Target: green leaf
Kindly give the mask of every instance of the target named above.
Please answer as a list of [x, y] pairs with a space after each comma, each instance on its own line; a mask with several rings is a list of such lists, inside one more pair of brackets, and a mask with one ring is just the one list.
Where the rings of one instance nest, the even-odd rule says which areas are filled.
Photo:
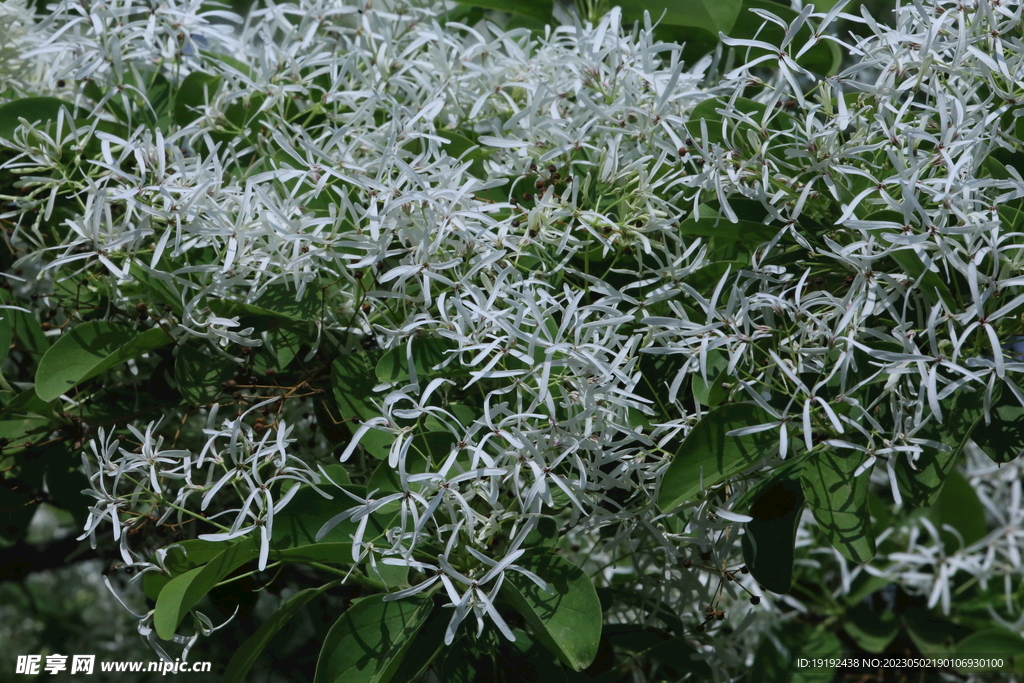
[[957, 670], [961, 673], [989, 671], [1012, 671], [1019, 674], [1024, 672], [1024, 639], [1018, 634], [1002, 628], [988, 628], [969, 635], [958, 643], [956, 649], [956, 657], [968, 659], [975, 657], [988, 659], [1001, 657], [1004, 666], [983, 666], [979, 667], [957, 666]]
[[746, 523], [741, 545], [746, 563], [753, 577], [767, 589], [776, 593], [788, 593], [792, 587], [796, 532], [805, 500], [799, 479], [788, 476], [780, 476], [768, 481], [752, 499], [748, 513], [754, 520]]
[[491, 153], [483, 149], [472, 139], [454, 131], [443, 130], [439, 133], [449, 141], [440, 148], [447, 154], [461, 161], [468, 160], [472, 162], [470, 169], [475, 176], [483, 179], [486, 175], [484, 161], [491, 157]]
[[493, 673], [490, 663], [480, 654], [487, 651], [493, 639], [489, 631], [485, 631], [481, 638], [475, 641], [464, 635], [457, 638], [453, 644], [445, 649], [443, 660], [440, 669], [440, 680], [446, 683], [479, 683], [488, 679], [488, 675]]
[[720, 211], [707, 205], [702, 205], [679, 225], [679, 233], [690, 236], [700, 236], [712, 238], [716, 245], [726, 243], [737, 243], [746, 247], [755, 247], [774, 238], [779, 231], [779, 227], [743, 220], [733, 223]]
[[740, 13], [742, 3], [738, 0], [623, 0], [621, 4], [624, 19], [630, 22], [643, 20], [644, 10], [649, 11], [652, 21], [674, 26], [694, 27], [703, 29], [717, 36], [719, 32], [730, 33]]
[[294, 346], [296, 340], [311, 341], [315, 336], [315, 329], [311, 323], [319, 316], [320, 292], [318, 288], [307, 287], [302, 300], [296, 300], [294, 292], [283, 286], [268, 287], [259, 300], [259, 305], [230, 300], [209, 300], [209, 307], [216, 315], [228, 318], [238, 317], [241, 327], [252, 327], [258, 332], [272, 333], [274, 346]]
[[8, 309], [0, 309], [0, 338], [0, 366], [2, 366], [7, 357], [11, 343], [13, 334], [13, 328], [11, 311]]
[[516, 2], [508, 2], [504, 0], [455, 0], [459, 3], [481, 8], [501, 11], [543, 22], [548, 22], [552, 19], [553, 3], [549, 0], [520, 0]]
[[[173, 544], [169, 549], [165, 557], [164, 564], [173, 577], [184, 573], [192, 569], [208, 563], [225, 550], [225, 543], [198, 539], [190, 539]], [[148, 575], [156, 572], [149, 572]]]
[[[388, 458], [391, 446], [396, 439], [396, 435], [390, 432], [378, 429], [370, 429], [361, 437], [360, 444], [370, 455], [380, 460], [384, 460]], [[354, 434], [358, 427], [352, 423], [348, 423], [349, 430]]]
[[840, 658], [843, 653], [842, 643], [835, 634], [823, 628], [804, 627], [788, 628], [776, 636], [789, 651], [789, 657], [779, 651], [771, 638], [764, 637], [756, 652], [753, 666], [751, 670], [750, 683], [832, 683], [835, 676], [835, 666], [816, 667], [812, 668], [799, 666], [796, 657], [814, 657], [828, 659]]
[[[940, 298], [948, 306], [957, 306], [956, 299], [949, 289], [946, 283], [938, 273], [927, 269], [916, 252], [909, 248], [889, 252], [891, 256], [904, 271], [925, 294], [930, 304], [934, 305]], [[902, 214], [887, 211], [883, 217], [877, 212], [868, 216], [867, 220], [894, 220], [899, 223], [903, 221]]]
[[206, 565], [192, 569], [174, 578], [163, 587], [157, 600], [153, 618], [154, 627], [159, 637], [168, 641], [173, 637], [178, 626], [191, 609], [218, 583], [243, 564], [258, 557], [259, 547], [252, 539], [245, 539], [229, 546]]
[[859, 563], [867, 562], [874, 556], [876, 548], [868, 506], [869, 472], [855, 478], [854, 473], [864, 460], [859, 453], [842, 454], [831, 451], [824, 451], [813, 455], [803, 465], [801, 476], [803, 493], [823, 532], [833, 546], [852, 562]]
[[993, 400], [991, 424], [985, 425], [982, 418], [979, 428], [969, 435], [977, 446], [981, 448], [993, 461], [1000, 464], [1012, 461], [1024, 454], [1024, 411], [1013, 392], [1002, 386], [999, 396]]
[[655, 629], [629, 625], [605, 625], [604, 635], [614, 647], [640, 654], [650, 660], [659, 662], [666, 667], [665, 673], [671, 680], [680, 680], [688, 673], [694, 674], [696, 680], [706, 680], [714, 678], [712, 672], [706, 661], [693, 657], [700, 653], [682, 638], [672, 637]]
[[46, 402], [40, 399], [33, 388], [21, 392], [12, 398], [7, 405], [7, 409], [13, 412], [40, 416], [49, 419], [53, 419], [55, 415], [55, 410], [58, 404], [57, 400]]
[[[50, 341], [46, 336], [36, 315], [13, 309], [0, 309], [5, 319], [9, 321], [13, 338], [19, 349], [34, 355], [41, 355], [50, 347]], [[20, 305], [7, 290], [0, 289], [0, 300], [5, 305]]]
[[658, 505], [663, 511], [670, 511], [685, 501], [694, 500], [700, 492], [716, 485], [752, 466], [777, 450], [778, 438], [774, 429], [738, 436], [727, 436], [729, 431], [771, 422], [771, 418], [758, 407], [750, 404], [728, 404], [712, 410], [699, 421], [685, 438], [665, 474], [659, 494]]
[[[385, 460], [377, 466], [367, 482], [366, 488], [368, 492], [376, 491], [372, 496], [378, 499], [393, 493], [403, 492], [399, 472]], [[420, 474], [426, 472], [428, 468], [428, 459], [411, 448], [407, 455], [405, 467], [408, 474]], [[389, 514], [398, 511], [402, 505], [399, 501], [395, 501], [379, 508], [380, 512]], [[414, 491], [419, 491], [422, 485], [410, 485]], [[418, 434], [414, 439], [421, 439], [426, 435]], [[437, 436], [448, 436], [454, 439], [448, 432]]]
[[[411, 354], [414, 369], [418, 377], [428, 377], [436, 374], [435, 367], [449, 358], [448, 351], [458, 348], [458, 343], [450, 339], [439, 337], [428, 337], [412, 339]], [[391, 383], [410, 379], [407, 347], [405, 343], [384, 353], [375, 367], [376, 376], [381, 382]]]
[[216, 401], [222, 391], [221, 384], [234, 376], [236, 365], [231, 359], [220, 356], [200, 345], [194, 344], [179, 345], [174, 365], [174, 378], [178, 390], [186, 401], [192, 406], [206, 406]]
[[24, 119], [31, 124], [45, 123], [57, 120], [61, 107], [65, 107], [71, 115], [68, 119], [73, 119], [76, 108], [73, 104], [51, 97], [29, 97], [13, 101], [0, 106], [0, 138], [11, 140], [20, 124], [19, 118]]
[[592, 582], [580, 569], [565, 559], [550, 554], [522, 559], [519, 564], [533, 572], [548, 583], [553, 592], [545, 593], [531, 580], [517, 573], [510, 572], [502, 588], [501, 594], [524, 618], [533, 631], [533, 635], [564, 663], [576, 671], [583, 671], [596, 657], [601, 634], [602, 616], [601, 605]]
[[728, 397], [728, 390], [722, 386], [728, 376], [726, 372], [728, 364], [728, 358], [726, 354], [716, 349], [708, 352], [707, 357], [707, 381], [701, 376], [699, 372], [694, 374], [691, 379], [691, 385], [694, 397], [700, 403], [707, 406], [717, 406]]
[[450, 614], [445, 610], [434, 609], [430, 614], [427, 620], [413, 640], [392, 679], [397, 682], [418, 681], [424, 672], [444, 649], [444, 640], [447, 624], [450, 619]]
[[[275, 516], [271, 532], [271, 548], [276, 549], [297, 548], [318, 543], [316, 537], [321, 528], [331, 519], [356, 505], [356, 501], [340, 490], [329, 485], [321, 487], [334, 498], [326, 499], [310, 487], [305, 488], [297, 493], [287, 507]], [[352, 543], [349, 535], [355, 533], [356, 526], [350, 522], [344, 522], [334, 528], [321, 539], [320, 543]], [[361, 496], [365, 493], [363, 487], [353, 486], [344, 487], [355, 496]]]
[[565, 683], [567, 679], [565, 671], [549, 651], [538, 641], [522, 630], [512, 629], [515, 640], [511, 642], [503, 638], [494, 655], [494, 675], [489, 680], [507, 683]]
[[896, 637], [900, 629], [900, 624], [892, 610], [886, 610], [881, 613], [875, 612], [862, 604], [847, 612], [846, 617], [843, 621], [843, 627], [846, 632], [860, 648], [868, 652], [878, 654], [883, 652]]
[[[945, 452], [932, 447], [923, 451], [914, 465], [906, 456], [898, 458], [895, 468], [899, 489], [905, 503], [919, 507], [928, 507], [934, 503], [946, 479], [958, 460], [966, 444], [984, 418], [979, 395], [962, 392], [944, 410], [945, 423], [940, 426], [932, 422], [918, 432], [918, 437], [939, 441], [950, 447]], [[987, 429], [981, 429], [982, 434], [987, 436]]]
[[178, 125], [184, 127], [190, 124], [202, 114], [202, 110], [214, 97], [219, 87], [221, 78], [213, 75], [196, 71], [190, 74], [183, 80], [177, 94], [174, 105], [174, 119]]
[[432, 611], [433, 603], [429, 597], [418, 595], [401, 600], [384, 602], [383, 595], [374, 595], [361, 600], [346, 611], [331, 628], [321, 650], [313, 683], [388, 683], [397, 671], [406, 653], [414, 643], [417, 635]]
[[[131, 264], [131, 274], [138, 283], [157, 305], [169, 305], [177, 316], [182, 316], [183, 310], [180, 292], [174, 276], [167, 272], [157, 269], [153, 269], [136, 261]], [[169, 265], [163, 265], [168, 269], [174, 269]], [[161, 261], [162, 265], [166, 263], [166, 258]]]
[[321, 587], [302, 590], [288, 598], [274, 614], [262, 624], [258, 630], [237, 649], [228, 664], [224, 674], [224, 682], [229, 683], [242, 683], [247, 680], [247, 674], [259, 655], [277, 632], [281, 630], [307, 603], [317, 597], [335, 584], [330, 582]]
[[910, 606], [902, 616], [902, 622], [909, 636], [921, 654], [947, 657], [955, 655], [958, 642], [971, 633], [969, 628], [956, 624], [929, 610], [923, 608]]
[[596, 590], [606, 611], [610, 605], [618, 602], [637, 609], [647, 619], [654, 617], [662, 622], [678, 637], [682, 637], [687, 634], [688, 630], [676, 612], [668, 608], [665, 603], [643, 595], [634, 590], [611, 587], [601, 587]]
[[159, 572], [146, 572], [143, 577], [143, 589], [146, 596], [154, 602], [158, 599], [160, 593], [163, 588], [171, 579], [171, 577]]
[[32, 435], [41, 434], [44, 429], [48, 432], [52, 428], [52, 421], [42, 417], [28, 417], [20, 419], [0, 420], [0, 437], [7, 439], [8, 443], [4, 450], [5, 455], [20, 451], [25, 440], [40, 441]]
[[337, 420], [351, 420], [355, 418], [366, 420], [380, 415], [380, 411], [372, 403], [374, 395], [373, 389], [377, 382], [375, 368], [380, 359], [380, 354], [362, 353], [340, 355], [332, 364], [331, 384], [339, 415], [335, 416]]
[[654, 354], [644, 353], [640, 355], [639, 365], [642, 378], [636, 389], [637, 394], [653, 402], [663, 409], [667, 409], [670, 404], [669, 399], [671, 383], [678, 373], [685, 365], [688, 359], [684, 354]]
[[959, 471], [953, 470], [949, 474], [931, 511], [930, 517], [938, 529], [947, 552], [951, 552], [960, 547], [960, 541], [951, 533], [942, 529], [943, 523], [952, 526], [963, 538], [963, 543], [968, 546], [984, 537], [988, 532], [985, 516], [985, 510], [975, 490]]
[[758, 134], [762, 132], [759, 126], [764, 125], [764, 132], [777, 131], [788, 131], [800, 125], [790, 114], [783, 112], [772, 112], [766, 119], [767, 105], [746, 98], [738, 97], [734, 100], [730, 98], [716, 97], [701, 101], [691, 112], [686, 126], [690, 136], [696, 139], [702, 139], [701, 119], [706, 122], [707, 134], [706, 141], [710, 143], [726, 144], [726, 140], [723, 136], [723, 121], [728, 118], [722, 112], [730, 109], [736, 112], [747, 114], [758, 127], [729, 117], [726, 130], [732, 136], [728, 142], [730, 146], [734, 140], [742, 145], [749, 145], [745, 131], [750, 130]]
[[64, 334], [43, 356], [36, 371], [35, 393], [44, 401], [54, 400], [81, 382], [101, 374], [114, 366], [171, 343], [173, 339], [160, 327], [152, 328], [140, 334], [125, 325], [101, 321], [91, 321], [79, 325]]
[[[785, 36], [782, 26], [766, 21], [750, 10], [757, 9], [765, 10], [774, 14], [790, 24], [798, 17], [797, 13], [789, 7], [773, 0], [744, 0], [742, 9], [729, 33], [730, 37], [744, 39], [757, 39], [773, 45], [779, 45]], [[799, 65], [813, 72], [825, 75], [834, 75], [842, 62], [842, 55], [837, 45], [831, 41], [821, 41], [796, 60]], [[805, 23], [793, 39], [791, 45], [798, 49], [812, 38], [810, 25]], [[741, 59], [751, 60], [766, 53], [763, 49], [742, 47], [733, 49], [741, 51]], [[773, 62], [768, 62], [767, 66], [771, 68]]]

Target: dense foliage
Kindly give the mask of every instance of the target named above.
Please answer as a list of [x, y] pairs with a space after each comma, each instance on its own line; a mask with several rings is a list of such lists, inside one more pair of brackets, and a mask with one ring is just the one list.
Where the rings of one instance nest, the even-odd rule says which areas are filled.
[[[528, 668], [534, 678], [624, 680], [731, 679], [745, 674], [755, 655], [765, 680], [788, 680], [787, 652], [883, 652], [895, 642], [913, 652], [1009, 653], [1021, 647], [1021, 359], [1014, 345], [1024, 332], [1020, 99], [1024, 78], [1020, 3], [930, 1], [898, 8], [895, 29], [843, 10], [720, 3], [656, 30], [727, 32], [706, 56], [659, 38], [649, 14], [631, 28], [617, 7], [538, 26], [499, 27], [479, 10], [400, 2], [356, 5], [324, 0], [256, 7], [245, 19], [201, 3], [65, 0], [40, 22], [11, 9], [0, 108], [0, 182], [5, 240], [3, 440], [5, 538], [20, 543], [40, 495], [78, 515], [93, 548], [108, 534], [149, 600], [138, 612], [139, 630], [163, 656], [186, 656], [197, 640], [221, 627], [202, 607], [211, 590], [253, 578], [280, 593], [280, 607], [233, 657], [225, 679], [243, 681], [262, 649], [308, 602], [333, 597], [338, 611], [317, 663], [315, 681], [493, 680]], [[836, 19], [863, 24], [869, 37], [842, 39], [829, 31]]]

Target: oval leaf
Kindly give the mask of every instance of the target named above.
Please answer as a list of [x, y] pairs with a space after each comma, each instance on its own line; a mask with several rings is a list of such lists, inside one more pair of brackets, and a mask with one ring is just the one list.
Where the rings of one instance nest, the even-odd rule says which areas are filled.
[[523, 560], [519, 563], [533, 572], [548, 583], [553, 592], [545, 593], [533, 581], [518, 573], [508, 571], [501, 594], [522, 615], [533, 630], [533, 635], [564, 663], [578, 672], [589, 666], [597, 654], [602, 628], [602, 608], [593, 584], [583, 571], [565, 559], [555, 556], [543, 555]]
[[[1020, 635], [1001, 628], [989, 628], [971, 634], [958, 643], [956, 649], [956, 656], [969, 660], [974, 657], [985, 658], [1002, 658], [1004, 666], [1000, 667], [956, 668], [962, 673], [984, 671], [1009, 671], [1013, 670], [1017, 673], [1024, 671], [1021, 653], [1024, 653], [1024, 639]], [[1013, 667], [1014, 659], [1018, 660], [1017, 666]]]
[[330, 630], [321, 650], [313, 683], [389, 683], [434, 607], [430, 597], [419, 595], [402, 600], [385, 602], [380, 594], [362, 599], [343, 614]]
[[796, 478], [781, 477], [770, 482], [753, 499], [748, 513], [755, 519], [745, 525], [746, 532], [742, 538], [743, 554], [752, 576], [767, 589], [776, 593], [788, 593], [792, 587], [795, 544], [797, 527], [805, 502], [800, 483]]
[[174, 340], [161, 328], [152, 328], [140, 334], [127, 326], [101, 321], [93, 321], [78, 325], [62, 336], [41, 358], [36, 373], [35, 392], [44, 401], [54, 400], [80, 383], [102, 373], [116, 365], [170, 343]]
[[178, 626], [191, 609], [215, 586], [237, 568], [258, 556], [259, 548], [250, 538], [229, 546], [206, 565], [192, 569], [172, 579], [163, 587], [157, 600], [153, 618], [154, 627], [159, 637], [167, 641], [173, 637]]
[[803, 466], [801, 476], [803, 493], [820, 527], [831, 544], [852, 562], [863, 563], [872, 558], [876, 551], [874, 534], [872, 530], [867, 498], [869, 482], [868, 471], [855, 478], [854, 473], [863, 462], [863, 458], [857, 455], [846, 455], [825, 451], [812, 456]]
[[949, 553], [961, 545], [954, 535], [941, 528], [945, 524], [952, 526], [961, 535], [964, 544], [968, 546], [984, 537], [988, 532], [985, 516], [985, 510], [973, 486], [958, 471], [953, 470], [947, 478], [930, 515], [932, 520], [940, 530], [943, 542]]
[[[898, 485], [905, 502], [912, 506], [927, 507], [934, 503], [946, 479], [954, 467], [968, 441], [984, 418], [980, 405], [980, 397], [976, 394], [962, 393], [944, 407], [946, 422], [941, 425], [930, 424], [919, 432], [917, 436], [941, 442], [950, 448], [944, 451], [933, 448], [926, 449], [914, 464], [906, 457], [899, 458], [895, 465]], [[980, 431], [985, 434], [988, 429], [983, 427]]]
[[216, 401], [221, 390], [220, 384], [232, 378], [236, 367], [230, 359], [207, 352], [195, 346], [187, 344], [179, 347], [174, 366], [174, 376], [177, 389], [189, 404], [195, 406], [206, 406]]
[[302, 607], [335, 584], [330, 583], [320, 587], [303, 590], [293, 595], [249, 638], [239, 648], [232, 657], [224, 673], [224, 682], [229, 683], [240, 683], [246, 680], [246, 676], [259, 655], [276, 633], [288, 623]]
[[740, 436], [727, 436], [729, 431], [771, 422], [771, 418], [760, 409], [749, 404], [728, 404], [710, 411], [688, 434], [666, 472], [659, 494], [658, 505], [662, 510], [669, 511], [685, 501], [694, 499], [702, 490], [714, 486], [752, 466], [777, 448], [778, 440], [776, 430], [768, 430]]
[[42, 122], [56, 121], [61, 107], [66, 107], [72, 115], [75, 111], [74, 105], [59, 99], [51, 97], [29, 97], [13, 101], [0, 106], [0, 138], [11, 140], [17, 128], [21, 125], [19, 119], [24, 119], [31, 124], [36, 124]]

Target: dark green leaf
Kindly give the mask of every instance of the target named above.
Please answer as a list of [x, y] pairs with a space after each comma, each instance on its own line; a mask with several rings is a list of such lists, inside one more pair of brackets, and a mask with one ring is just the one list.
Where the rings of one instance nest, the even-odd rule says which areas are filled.
[[418, 681], [425, 670], [444, 650], [444, 640], [447, 624], [451, 617], [447, 610], [434, 609], [423, 626], [415, 637], [393, 677], [395, 682]]
[[[331, 519], [356, 505], [356, 501], [339, 489], [329, 485], [320, 487], [333, 497], [329, 501], [311, 488], [307, 487], [297, 493], [285, 509], [275, 516], [271, 536], [271, 548], [278, 549], [301, 547], [318, 543], [316, 537], [321, 528]], [[348, 521], [335, 527], [320, 541], [324, 543], [352, 543], [349, 535], [355, 533], [356, 527]], [[355, 496], [364, 496], [364, 488], [356, 486], [344, 487]]]
[[[732, 38], [751, 39], [755, 38], [773, 45], [779, 45], [783, 39], [785, 34], [782, 28], [776, 24], [766, 21], [750, 10], [757, 9], [765, 10], [774, 14], [790, 24], [797, 18], [797, 13], [788, 6], [771, 0], [744, 0], [742, 8], [729, 34]], [[842, 56], [838, 46], [832, 41], [822, 40], [797, 60], [799, 65], [813, 72], [824, 75], [834, 75], [841, 64]], [[811, 29], [807, 23], [793, 37], [792, 45], [798, 49], [812, 38]], [[743, 60], [752, 59], [765, 54], [765, 51], [756, 48], [748, 49], [744, 47], [735, 49], [741, 51]], [[768, 62], [769, 68], [773, 62]]]
[[583, 571], [565, 559], [548, 554], [535, 557], [524, 557], [519, 563], [548, 583], [553, 592], [547, 594], [529, 579], [515, 572], [509, 572], [502, 588], [502, 596], [525, 618], [535, 637], [564, 663], [576, 671], [581, 671], [591, 663], [596, 655], [601, 634], [602, 614], [601, 605], [592, 583]]
[[182, 82], [176, 97], [174, 108], [174, 114], [175, 122], [180, 126], [184, 127], [201, 116], [206, 105], [213, 100], [221, 81], [220, 77], [196, 71], [188, 75]]
[[858, 605], [855, 609], [848, 611], [842, 627], [860, 648], [868, 652], [877, 654], [883, 652], [896, 637], [900, 629], [900, 625], [893, 611], [889, 610], [879, 613], [870, 609], [865, 605]]
[[629, 21], [643, 21], [643, 11], [649, 11], [652, 21], [674, 26], [695, 27], [703, 29], [716, 36], [721, 32], [730, 32], [739, 15], [742, 3], [738, 0], [687, 0], [683, 1], [663, 0], [623, 0], [622, 5], [623, 17]]
[[976, 444], [996, 463], [1005, 463], [1015, 459], [1024, 453], [1024, 410], [1008, 387], [1002, 387], [998, 396], [994, 400], [992, 408], [992, 422], [986, 426], [984, 417], [970, 436]]
[[[691, 111], [687, 125], [687, 130], [694, 139], [703, 139], [708, 142], [721, 144], [737, 142], [742, 145], [749, 145], [745, 131], [751, 130], [763, 137], [761, 126], [763, 121], [764, 133], [775, 131], [788, 131], [799, 125], [790, 114], [783, 112], [774, 112], [765, 119], [766, 105], [749, 99], [738, 97], [734, 101], [730, 98], [718, 97], [703, 100]], [[729, 110], [747, 115], [757, 127], [753, 127], [750, 123], [739, 121], [722, 113]], [[703, 138], [701, 120], [706, 121], [707, 137]], [[725, 121], [725, 132], [731, 136], [727, 142], [723, 136], [723, 121]], [[737, 210], [737, 216], [741, 218], [741, 213]]]
[[444, 130], [439, 133], [450, 141], [440, 148], [449, 155], [463, 162], [468, 160], [472, 162], [470, 169], [473, 174], [483, 179], [486, 175], [484, 161], [491, 157], [491, 153], [478, 146], [476, 142], [462, 134], [452, 131]]
[[715, 407], [728, 397], [728, 389], [724, 388], [723, 384], [728, 378], [726, 371], [728, 364], [728, 358], [726, 354], [718, 350], [710, 350], [707, 356], [707, 382], [698, 372], [692, 376], [691, 383], [694, 398], [703, 405]]
[[796, 532], [805, 501], [799, 480], [788, 476], [782, 476], [769, 481], [752, 500], [748, 514], [754, 519], [745, 525], [746, 532], [742, 538], [742, 548], [745, 561], [753, 577], [768, 590], [778, 593], [788, 593], [792, 587]]
[[[435, 367], [449, 358], [448, 351], [458, 348], [458, 343], [448, 339], [439, 337], [429, 337], [412, 339], [411, 355], [415, 372], [419, 378], [437, 375]], [[382, 382], [396, 382], [410, 379], [407, 344], [403, 344], [388, 351], [380, 358], [375, 369], [377, 378]]]
[[664, 673], [674, 680], [680, 680], [688, 673], [694, 674], [698, 680], [710, 679], [714, 675], [706, 662], [694, 656], [699, 654], [695, 648], [684, 640], [650, 628], [619, 624], [605, 626], [604, 635], [614, 647], [639, 654], [650, 660], [659, 662], [666, 668]]
[[945, 422], [942, 426], [931, 423], [919, 431], [916, 436], [942, 442], [950, 449], [944, 451], [934, 448], [926, 448], [914, 464], [906, 457], [898, 458], [895, 467], [899, 489], [904, 502], [912, 506], [927, 507], [934, 503], [946, 479], [958, 460], [965, 445], [984, 418], [980, 405], [980, 397], [976, 394], [959, 393], [955, 400], [949, 403], [944, 411]]
[[13, 334], [13, 327], [11, 319], [12, 315], [9, 309], [0, 309], [0, 338], [0, 366], [2, 366], [7, 357]]
[[778, 437], [775, 429], [739, 436], [727, 436], [728, 431], [764, 424], [773, 421], [758, 406], [749, 404], [728, 404], [712, 410], [697, 423], [684, 440], [665, 474], [657, 503], [662, 510], [669, 511], [686, 501], [695, 499], [702, 491], [718, 484], [752, 466], [775, 451], [778, 445]]
[[956, 666], [957, 670], [962, 673], [988, 671], [1012, 671], [1017, 674], [1024, 673], [1024, 639], [1018, 634], [1002, 628], [990, 628], [979, 631], [968, 636], [958, 643], [956, 649], [956, 654], [958, 658], [970, 659], [974, 657], [987, 659], [994, 658], [1003, 659], [1003, 666], [984, 666], [980, 667]]
[[930, 517], [940, 531], [946, 551], [951, 553], [960, 547], [960, 541], [951, 533], [942, 529], [942, 525], [947, 524], [953, 527], [962, 536], [964, 545], [968, 546], [984, 537], [988, 532], [985, 516], [985, 510], [973, 486], [958, 471], [953, 470], [949, 474], [931, 511]]
[[863, 462], [864, 458], [858, 453], [849, 454], [824, 451], [812, 455], [804, 464], [801, 476], [803, 493], [823, 532], [833, 546], [852, 562], [863, 563], [871, 559], [875, 553], [875, 539], [871, 524], [867, 498], [869, 482], [869, 471], [857, 477], [853, 473]]
[[178, 317], [182, 316], [183, 311], [179, 287], [174, 276], [164, 271], [152, 269], [136, 261], [132, 263], [131, 274], [156, 305], [169, 305]]
[[205, 565], [192, 569], [174, 578], [163, 587], [157, 600], [153, 618], [154, 628], [161, 639], [169, 640], [173, 637], [178, 626], [191, 609], [218, 583], [243, 564], [256, 558], [259, 552], [258, 545], [251, 539], [244, 539], [229, 546]]
[[[940, 298], [948, 306], [957, 306], [956, 299], [952, 294], [946, 283], [938, 273], [926, 269], [918, 254], [911, 249], [890, 251], [890, 254], [897, 263], [925, 294], [930, 304], [934, 305]], [[888, 220], [888, 218], [879, 218], [876, 213], [868, 216], [868, 220]], [[902, 222], [902, 216], [899, 216], [899, 221]]]
[[21, 125], [19, 119], [25, 119], [30, 124], [46, 123], [56, 121], [61, 107], [65, 107], [72, 116], [69, 120], [74, 118], [76, 107], [72, 104], [53, 97], [29, 97], [13, 101], [0, 106], [0, 137], [11, 141], [17, 128]]
[[192, 569], [206, 564], [225, 550], [225, 543], [197, 539], [183, 540], [172, 545], [165, 556], [164, 565], [173, 577], [184, 573]]
[[101, 374], [114, 366], [171, 343], [173, 339], [160, 327], [152, 328], [140, 334], [127, 326], [103, 321], [93, 321], [80, 324], [64, 334], [44, 355], [37, 368], [35, 391], [44, 402], [54, 400], [81, 382]]
[[802, 667], [796, 662], [796, 657], [811, 657], [827, 659], [841, 658], [843, 651], [841, 641], [831, 632], [823, 628], [804, 627], [788, 628], [781, 633], [776, 634], [781, 642], [789, 651], [788, 657], [778, 650], [772, 639], [764, 637], [756, 652], [753, 666], [751, 670], [750, 683], [832, 683], [835, 676], [835, 665], [822, 667]]
[[968, 628], [956, 624], [926, 609], [912, 606], [902, 615], [902, 621], [909, 636], [921, 654], [945, 657], [953, 656], [956, 652], [956, 643], [971, 633]]
[[178, 390], [186, 401], [192, 406], [206, 406], [216, 401], [223, 392], [221, 384], [234, 376], [236, 365], [231, 359], [218, 355], [203, 345], [185, 344], [178, 347], [174, 368], [174, 378]]
[[314, 683], [388, 683], [397, 671], [406, 653], [411, 647], [433, 608], [431, 599], [422, 595], [385, 603], [382, 595], [374, 595], [363, 599], [348, 609], [331, 628], [324, 643], [317, 665]]
[[684, 354], [652, 354], [646, 353], [640, 355], [639, 364], [642, 378], [636, 389], [637, 394], [655, 403], [656, 406], [667, 409], [669, 404], [670, 385], [678, 373], [685, 365], [688, 359]]
[[330, 583], [320, 587], [302, 590], [288, 598], [276, 612], [249, 638], [235, 651], [224, 673], [224, 682], [229, 683], [242, 683], [247, 680], [247, 674], [259, 655], [276, 633], [282, 629], [295, 615], [306, 604], [334, 585]]
[[[12, 327], [12, 335], [19, 349], [35, 355], [41, 355], [50, 347], [50, 341], [46, 336], [36, 315], [13, 309], [0, 309], [3, 311], [3, 315], [10, 323]], [[0, 299], [6, 305], [19, 305], [7, 290], [0, 289]]]
[[755, 247], [774, 238], [779, 231], [779, 227], [743, 220], [733, 223], [720, 211], [706, 205], [701, 205], [697, 213], [693, 213], [678, 226], [681, 234], [692, 236], [701, 236], [711, 238], [717, 243], [737, 243], [750, 247]]
[[377, 382], [375, 368], [380, 359], [380, 354], [362, 353], [341, 355], [333, 361], [331, 381], [334, 396], [338, 411], [337, 420], [351, 420], [355, 418], [366, 420], [380, 415], [380, 412], [374, 405], [372, 400], [374, 396], [373, 389]]
[[515, 2], [507, 2], [503, 0], [456, 0], [460, 3], [476, 7], [510, 13], [542, 22], [551, 21], [553, 8], [551, 0], [522, 0]]

